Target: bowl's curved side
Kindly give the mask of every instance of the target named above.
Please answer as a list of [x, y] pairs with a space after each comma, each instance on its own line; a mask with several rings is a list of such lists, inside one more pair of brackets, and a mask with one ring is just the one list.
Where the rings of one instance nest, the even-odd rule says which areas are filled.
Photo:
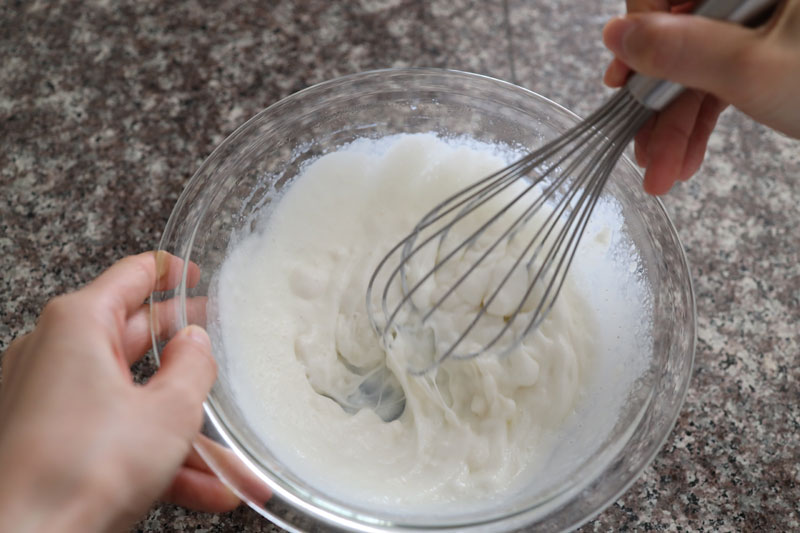
[[[302, 90], [260, 112], [228, 137], [206, 160], [182, 192], [162, 236], [159, 249], [198, 263], [203, 274], [197, 287], [187, 287], [185, 268], [178, 288], [151, 295], [151, 324], [156, 358], [163, 342], [192, 321], [205, 326], [215, 317], [212, 303], [199, 318], [187, 310], [187, 304], [209, 296], [213, 287], [215, 270], [222, 262], [231, 235], [248, 227], [242, 204], [252, 207], [268, 202], [270, 191], [286, 185], [303, 162], [318, 156], [325, 148], [315, 144], [314, 129], [321, 119], [330, 120], [332, 145], [363, 135], [380, 136], [390, 131], [435, 129], [446, 118], [436, 113], [438, 97], [465, 107], [477, 102], [492, 103], [494, 118], [468, 127], [483, 129], [489, 141], [538, 144], [537, 125], [490, 132], [494, 120], [519, 121], [519, 113], [562, 131], [580, 119], [563, 107], [526, 89], [482, 75], [434, 69], [394, 69], [350, 75]], [[237, 409], [224, 395], [225, 381], [224, 363], [218, 383], [205, 403], [206, 423], [195, 448], [216, 474], [251, 507], [280, 526], [290, 530], [308, 530], [318, 527], [340, 531], [400, 531], [432, 529], [439, 531], [502, 531], [534, 523], [547, 532], [574, 528], [597, 515], [627, 489], [654, 458], [674, 426], [691, 377], [695, 339], [695, 307], [688, 263], [676, 232], [662, 203], [640, 191], [641, 173], [624, 155], [613, 178], [625, 195], [646, 206], [647, 236], [658, 253], [651, 258], [664, 289], [653, 302], [661, 319], [654, 331], [654, 346], [666, 354], [649, 397], [622, 448], [605, 458], [607, 465], [599, 477], [581, 481], [531, 508], [480, 518], [427, 524], [389, 519], [345, 507], [339, 502], [312, 492], [274, 460], [268, 469], [248, 445], [251, 435], [230, 421]], [[371, 120], [367, 101], [389, 106], [425, 104], [425, 113], [401, 112], [395, 122], [391, 116]], [[306, 126], [308, 131], [284, 142], [288, 135]], [[350, 113], [337, 118], [337, 108], [348, 107]], [[171, 322], [159, 318], [157, 313], [170, 313]], [[166, 331], [154, 325], [170, 322]], [[278, 139], [267, 146], [264, 139]]]

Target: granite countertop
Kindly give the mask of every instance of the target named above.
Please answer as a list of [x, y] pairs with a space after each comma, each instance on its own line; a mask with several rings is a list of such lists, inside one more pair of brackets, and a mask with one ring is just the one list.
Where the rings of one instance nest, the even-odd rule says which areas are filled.
[[[89, 1], [5, 1], [0, 9], [0, 139], [0, 272], [0, 351], [17, 335], [31, 329], [43, 304], [54, 295], [78, 287], [123, 255], [154, 248], [182, 187], [212, 149], [248, 117], [277, 100], [308, 85], [340, 75], [380, 67], [421, 66], [446, 67], [484, 73], [526, 86], [585, 116], [609, 94], [600, 84], [601, 68], [610, 57], [599, 42], [603, 22], [624, 9], [623, 2], [492, 0], [314, 0], [259, 2], [190, 0], [180, 2], [95, 0]], [[581, 531], [636, 530], [708, 531], [733, 530], [783, 531], [800, 529], [800, 264], [800, 144], [761, 127], [734, 110], [723, 114], [701, 174], [663, 199], [677, 227], [692, 266], [697, 300], [698, 334], [696, 364], [688, 396], [676, 426], [659, 455], [627, 493]], [[134, 531], [280, 531], [245, 507], [224, 515], [194, 513], [169, 505], [155, 505]], [[153, 369], [147, 361], [136, 368], [140, 376]]]

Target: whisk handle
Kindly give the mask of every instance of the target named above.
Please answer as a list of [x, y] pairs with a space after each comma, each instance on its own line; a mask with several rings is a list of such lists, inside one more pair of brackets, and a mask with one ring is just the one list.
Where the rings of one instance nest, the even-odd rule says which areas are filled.
[[[754, 23], [769, 8], [773, 7], [777, 4], [777, 0], [706, 0], [694, 11], [695, 15], [747, 25]], [[682, 85], [668, 81], [636, 73], [630, 78], [626, 85], [629, 92], [644, 106], [657, 111], [662, 109], [686, 89]]]

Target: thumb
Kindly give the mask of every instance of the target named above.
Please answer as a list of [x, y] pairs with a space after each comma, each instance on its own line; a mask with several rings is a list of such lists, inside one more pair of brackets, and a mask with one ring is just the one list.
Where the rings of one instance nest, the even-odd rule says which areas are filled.
[[603, 33], [604, 43], [619, 59], [636, 71], [646, 75], [669, 80], [691, 88], [707, 91], [724, 100], [740, 106], [747, 100], [754, 83], [760, 76], [753, 76], [754, 70], [764, 68], [758, 62], [760, 35], [757, 31], [727, 22], [713, 20], [700, 16], [660, 13], [648, 13], [613, 19], [607, 24]]
[[161, 366], [147, 386], [156, 396], [166, 423], [187, 437], [187, 441], [192, 439], [202, 426], [202, 404], [216, 379], [217, 367], [211, 352], [211, 344], [207, 334], [200, 326], [190, 325], [177, 333], [167, 344], [161, 354]]

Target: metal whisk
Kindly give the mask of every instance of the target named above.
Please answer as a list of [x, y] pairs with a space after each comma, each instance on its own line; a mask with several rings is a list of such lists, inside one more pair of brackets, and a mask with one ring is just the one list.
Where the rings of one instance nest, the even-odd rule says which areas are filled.
[[[468, 359], [489, 351], [503, 355], [517, 346], [525, 336], [538, 327], [552, 309], [605, 184], [625, 147], [646, 121], [684, 91], [680, 85], [635, 74], [607, 103], [565, 134], [510, 165], [474, 183], [438, 204], [384, 257], [372, 275], [367, 290], [367, 308], [373, 327], [388, 346], [409, 329], [427, 348], [415, 347], [427, 353], [409, 372], [422, 375], [449, 358]], [[430, 327], [432, 316], [449, 305], [459, 305], [459, 292], [475, 283], [487, 285], [487, 289], [453, 337], [444, 338]], [[756, 0], [743, 1], [711, 0], [702, 4], [695, 14], [744, 24], [777, 2]], [[503, 247], [512, 247], [517, 256], [486, 275], [493, 256]], [[437, 292], [433, 280], [448, 269], [453, 282]]]

